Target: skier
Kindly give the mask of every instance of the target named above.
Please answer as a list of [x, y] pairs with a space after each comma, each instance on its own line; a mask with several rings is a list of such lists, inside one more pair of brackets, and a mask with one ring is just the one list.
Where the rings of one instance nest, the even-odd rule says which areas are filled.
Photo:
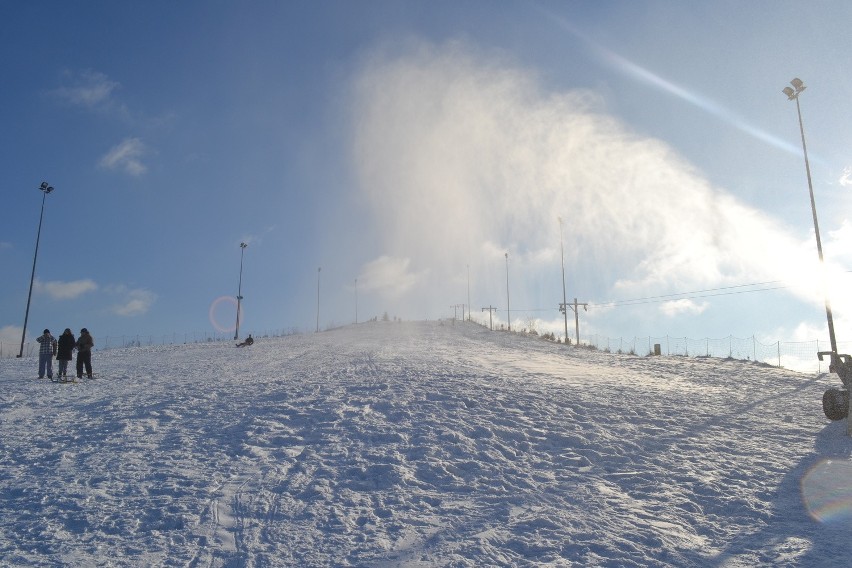
[[57, 357], [59, 369], [58, 370], [58, 376], [62, 381], [67, 380], [67, 366], [69, 361], [72, 360], [74, 347], [75, 349], [76, 340], [70, 328], [66, 328], [58, 341]]
[[35, 340], [40, 343], [39, 356], [39, 363], [38, 378], [43, 379], [46, 371], [48, 378], [53, 379], [52, 361], [52, 357], [56, 354], [57, 342], [50, 333], [49, 329], [44, 329], [43, 335]]
[[86, 328], [82, 328], [80, 336], [76, 343], [76, 347], [78, 351], [76, 363], [77, 378], [82, 378], [83, 368], [85, 367], [88, 378], [92, 379], [91, 351], [94, 345], [94, 340]]
[[237, 347], [241, 347], [253, 345], [254, 341], [252, 337], [251, 334], [249, 334], [245, 341], [238, 344], [237, 343]]

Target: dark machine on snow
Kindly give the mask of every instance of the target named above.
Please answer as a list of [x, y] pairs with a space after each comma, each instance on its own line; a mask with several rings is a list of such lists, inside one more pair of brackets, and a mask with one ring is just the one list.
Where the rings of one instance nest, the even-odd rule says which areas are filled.
[[852, 356], [845, 354], [839, 354], [834, 351], [818, 352], [819, 360], [824, 360], [825, 355], [830, 357], [829, 371], [838, 375], [843, 383], [843, 389], [837, 388], [831, 388], [825, 391], [823, 398], [823, 409], [826, 417], [832, 420], [841, 420], [849, 417], [849, 393], [852, 388]]

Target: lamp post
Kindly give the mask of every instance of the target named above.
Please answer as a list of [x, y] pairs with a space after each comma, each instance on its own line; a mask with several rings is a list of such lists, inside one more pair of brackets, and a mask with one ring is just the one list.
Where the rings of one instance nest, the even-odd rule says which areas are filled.
[[565, 343], [567, 344], [568, 335], [567, 318], [567, 302], [566, 295], [565, 274], [564, 255], [563, 232], [563, 221], [561, 217], [558, 217], [560, 228], [560, 241], [562, 264], [562, 277], [563, 299], [560, 309], [564, 316], [564, 331]]
[[244, 241], [240, 243], [241, 252], [241, 256], [240, 269], [238, 290], [237, 301], [237, 309], [236, 324], [234, 340], [239, 340], [239, 326], [240, 322], [241, 302], [243, 298], [241, 295], [241, 283], [243, 264], [244, 249], [248, 246]]
[[508, 252], [505, 253], [506, 265], [506, 269], [507, 291], [507, 309], [508, 327], [508, 331], [511, 331], [511, 318], [510, 313], [509, 290], [509, 281], [508, 258]]
[[788, 96], [788, 100], [795, 100], [796, 104], [801, 136], [808, 184], [817, 248], [821, 269], [823, 269], [823, 282], [825, 297], [825, 305], [831, 348], [832, 352], [837, 353], [837, 347], [834, 328], [832, 312], [829, 296], [825, 280], [824, 269], [824, 261], [815, 202], [812, 181], [807, 152], [801, 112], [799, 100], [799, 95], [804, 91], [806, 87], [800, 79], [795, 78], [790, 82], [793, 87], [786, 87], [781, 91]]
[[37, 234], [37, 238], [34, 256], [27, 302], [25, 314], [25, 318], [20, 349], [20, 351], [17, 357], [21, 358], [23, 354], [29, 310], [30, 308], [36, 263], [43, 217], [44, 207], [46, 196], [55, 189], [46, 182], [42, 182], [39, 188], [43, 193], [43, 198], [41, 206], [40, 217]]
[[319, 332], [319, 321], [320, 299], [320, 279], [321, 267], [318, 267], [317, 286], [317, 305], [316, 328], [316, 332]]
[[472, 306], [470, 300], [470, 267], [468, 263], [467, 268], [467, 284], [468, 306], [468, 321], [471, 321], [471, 316]]
[[357, 277], [354, 282], [355, 288], [355, 323], [357, 326], [358, 322], [358, 296], [357, 281]]

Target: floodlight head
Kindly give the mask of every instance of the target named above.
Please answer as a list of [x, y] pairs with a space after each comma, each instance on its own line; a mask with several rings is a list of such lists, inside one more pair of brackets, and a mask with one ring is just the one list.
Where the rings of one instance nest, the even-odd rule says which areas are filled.
[[790, 83], [792, 84], [795, 89], [797, 93], [800, 92], [806, 88], [803, 82], [798, 78], [794, 78]]
[[42, 182], [40, 186], [40, 190], [41, 188], [42, 190], [47, 188], [49, 184], [46, 182]]
[[796, 98], [796, 94], [793, 89], [793, 88], [789, 87], [785, 87], [782, 92], [786, 95], [787, 95], [789, 100], [792, 100]]

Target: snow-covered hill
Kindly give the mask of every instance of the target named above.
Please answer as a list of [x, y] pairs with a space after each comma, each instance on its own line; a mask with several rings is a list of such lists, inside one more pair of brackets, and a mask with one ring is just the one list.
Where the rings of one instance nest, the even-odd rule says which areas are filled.
[[36, 379], [35, 359], [0, 361], [0, 565], [18, 566], [848, 566], [852, 555], [852, 445], [843, 422], [829, 424], [820, 411], [821, 392], [840, 381], [738, 361], [617, 355], [572, 348], [521, 335], [489, 331], [473, 324], [376, 322], [322, 333], [259, 340], [249, 349], [218, 343], [100, 351], [93, 357], [98, 379], [66, 385]]

